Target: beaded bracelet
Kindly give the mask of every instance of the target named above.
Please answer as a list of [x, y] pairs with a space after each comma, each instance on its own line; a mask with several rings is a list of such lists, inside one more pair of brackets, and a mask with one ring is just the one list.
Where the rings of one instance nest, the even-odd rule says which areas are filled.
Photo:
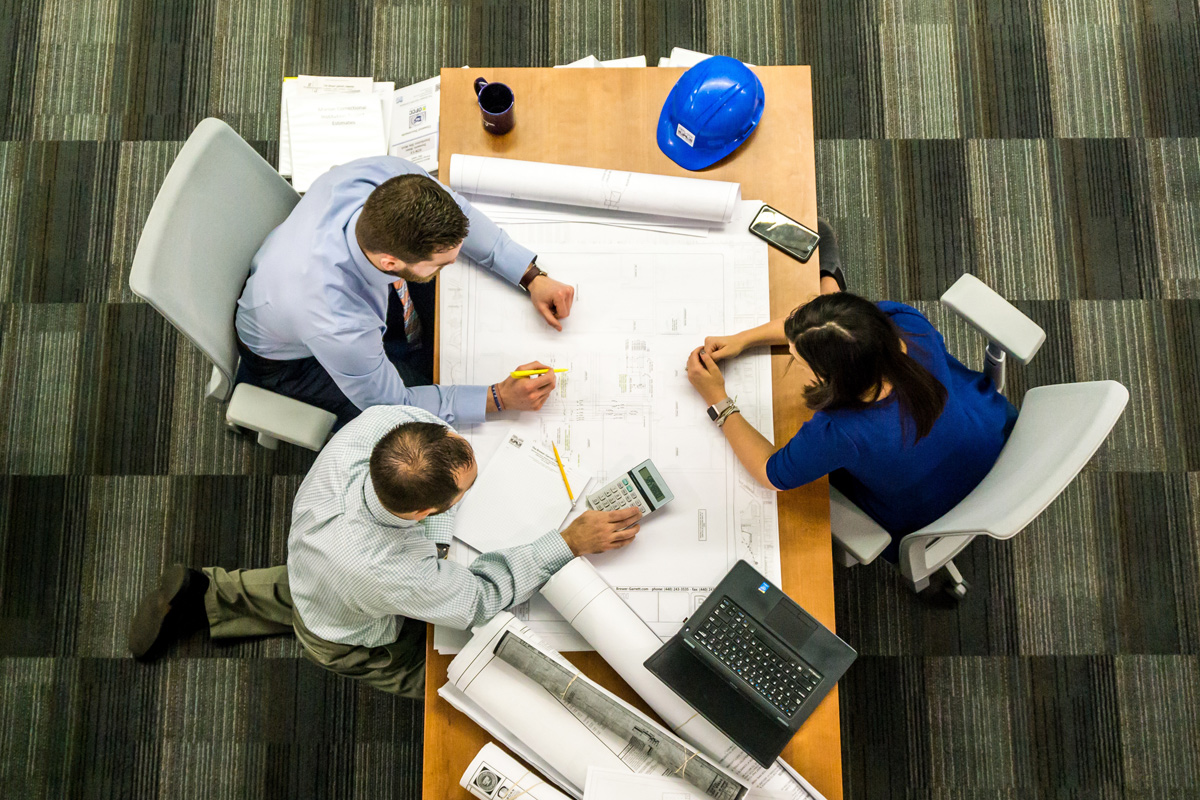
[[500, 401], [496, 386], [495, 384], [491, 384], [490, 389], [491, 393], [494, 404], [497, 411], [502, 411], [503, 407]]

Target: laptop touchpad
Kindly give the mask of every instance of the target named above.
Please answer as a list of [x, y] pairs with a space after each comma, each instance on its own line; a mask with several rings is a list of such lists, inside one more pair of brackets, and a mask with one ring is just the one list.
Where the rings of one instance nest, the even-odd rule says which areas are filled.
[[787, 644], [798, 650], [816, 629], [817, 625], [808, 618], [788, 601], [781, 599], [769, 613], [764, 620], [767, 627], [778, 636]]

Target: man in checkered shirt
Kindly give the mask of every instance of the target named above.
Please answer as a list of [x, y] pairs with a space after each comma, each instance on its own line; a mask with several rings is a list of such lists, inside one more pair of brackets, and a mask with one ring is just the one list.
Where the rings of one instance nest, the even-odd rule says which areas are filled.
[[587, 511], [561, 533], [550, 529], [532, 543], [483, 554], [468, 565], [443, 560], [454, 530], [455, 507], [479, 473], [470, 444], [430, 412], [409, 406], [376, 406], [365, 411], [328, 442], [299, 489], [293, 506], [287, 565], [261, 569], [188, 568], [179, 564], [166, 568], [156, 589], [143, 599], [131, 623], [129, 645], [134, 658], [149, 660], [160, 655], [165, 644], [205, 624], [214, 640], [295, 632], [306, 657], [327, 669], [405, 697], [423, 696], [426, 622], [462, 629], [482, 624], [502, 610], [524, 601], [575, 556], [626, 546], [639, 531], [637, 508], [609, 512]]

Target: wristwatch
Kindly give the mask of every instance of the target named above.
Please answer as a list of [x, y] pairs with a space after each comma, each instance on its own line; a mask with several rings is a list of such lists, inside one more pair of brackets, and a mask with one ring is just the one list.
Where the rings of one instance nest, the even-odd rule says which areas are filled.
[[734, 405], [734, 400], [727, 396], [727, 397], [715, 404], [707, 408], [708, 415], [712, 421], [716, 422], [727, 409]]
[[536, 277], [547, 275], [548, 274], [536, 265], [536, 257], [520, 280], [518, 285], [529, 294], [529, 286]]

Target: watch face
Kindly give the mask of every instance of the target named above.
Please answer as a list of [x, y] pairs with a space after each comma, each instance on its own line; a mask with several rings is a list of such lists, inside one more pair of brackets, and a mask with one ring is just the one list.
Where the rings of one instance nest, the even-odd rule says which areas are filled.
[[711, 420], [715, 421], [718, 417], [719, 413], [713, 405], [707, 408], [707, 412]]

